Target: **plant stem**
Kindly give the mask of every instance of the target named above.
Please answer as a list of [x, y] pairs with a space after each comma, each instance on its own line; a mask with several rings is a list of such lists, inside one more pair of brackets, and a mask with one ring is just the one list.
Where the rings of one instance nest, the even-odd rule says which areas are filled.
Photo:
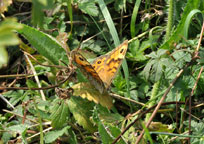
[[[150, 99], [151, 102], [149, 103], [148, 107], [153, 107], [151, 106], [155, 105], [156, 101], [154, 100], [158, 93], [159, 88], [161, 80], [157, 81], [156, 83], [154, 83], [151, 96]], [[146, 115], [145, 122], [147, 122], [151, 116], [151, 113], [149, 113]]]
[[174, 1], [172, 0], [170, 0], [168, 1], [169, 5], [168, 20], [167, 21], [166, 36], [166, 40], [168, 40], [170, 36], [171, 31], [173, 22], [173, 15]]

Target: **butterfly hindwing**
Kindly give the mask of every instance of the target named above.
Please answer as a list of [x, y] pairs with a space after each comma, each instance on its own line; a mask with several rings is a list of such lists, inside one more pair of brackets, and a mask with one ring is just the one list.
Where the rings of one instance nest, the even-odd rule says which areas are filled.
[[75, 51], [73, 51], [71, 55], [72, 57], [72, 58], [77, 65], [77, 67], [79, 67], [82, 72], [88, 79], [91, 83], [93, 85], [97, 88], [95, 89], [98, 89], [100, 93], [103, 93], [105, 91], [105, 87], [103, 82], [95, 70], [92, 66], [79, 52]]

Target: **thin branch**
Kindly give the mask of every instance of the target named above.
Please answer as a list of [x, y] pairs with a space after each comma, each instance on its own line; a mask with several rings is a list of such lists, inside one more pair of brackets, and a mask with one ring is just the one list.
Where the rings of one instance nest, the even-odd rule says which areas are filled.
[[[27, 138], [27, 140], [28, 140], [39, 135], [40, 135], [41, 132], [39, 132]], [[52, 129], [54, 128], [50, 127], [42, 131], [44, 133], [51, 130]]]
[[[19, 114], [13, 112], [5, 109], [3, 109], [4, 112], [12, 114], [20, 117], [23, 118], [23, 116]], [[26, 119], [35, 123], [36, 123], [38, 122], [34, 120], [29, 118], [26, 118]]]
[[102, 31], [98, 33], [82, 41], [80, 45], [82, 46], [83, 44], [97, 36], [101, 34], [102, 33], [104, 32]]
[[[195, 53], [198, 54], [199, 49], [200, 49], [202, 38], [204, 31], [204, 20], [203, 23], [200, 35], [199, 42], [196, 49]], [[197, 55], [196, 54], [196, 56], [197, 56]]]
[[[39, 88], [41, 88], [41, 85], [38, 77], [34, 67], [27, 55], [24, 53], [27, 60], [29, 64], [34, 75], [34, 77], [36, 81]], [[39, 90], [43, 101], [46, 101], [45, 95], [43, 91], [41, 90]]]
[[35, 75], [27, 74], [15, 74], [11, 75], [0, 75], [0, 78], [6, 78], [19, 77], [33, 77]]
[[4, 96], [0, 94], [0, 98], [6, 102], [12, 109], [16, 109], [15, 108]]
[[121, 96], [113, 93], [110, 93], [110, 97], [111, 96], [117, 99], [122, 100], [129, 101], [136, 104], [146, 107], [148, 107], [148, 106], [140, 102], [138, 102], [134, 100], [127, 98]]
[[[203, 71], [203, 67], [201, 67], [201, 68], [196, 81], [194, 85], [190, 95], [189, 98], [189, 133], [188, 131], [189, 135], [191, 135], [191, 107], [192, 109], [191, 104], [191, 99], [197, 86], [199, 80], [202, 72]], [[190, 144], [190, 137], [188, 139], [188, 143]]]
[[[51, 121], [47, 121], [49, 122], [43, 122], [42, 125], [45, 126], [51, 125]], [[37, 123], [35, 124], [34, 124], [28, 127], [30, 128], [37, 127], [41, 124]]]
[[65, 79], [59, 83], [55, 85], [52, 85], [47, 87], [35, 88], [21, 87], [0, 87], [0, 90], [45, 90], [53, 88], [58, 87], [68, 80], [73, 73], [74, 70], [71, 70], [69, 74], [68, 74], [66, 79]]
[[204, 103], [201, 103], [196, 105], [192, 108], [198, 108], [202, 106], [204, 106]]
[[204, 124], [204, 120], [201, 119], [192, 114], [191, 114], [183, 108], [179, 108], [182, 109], [180, 110], [190, 115], [192, 115], [192, 117], [199, 121], [203, 122]]
[[54, 67], [62, 69], [68, 68], [66, 66], [56, 65], [48, 65], [40, 63], [35, 57], [28, 53], [24, 51], [22, 52], [32, 58], [35, 62], [42, 66], [49, 67]]

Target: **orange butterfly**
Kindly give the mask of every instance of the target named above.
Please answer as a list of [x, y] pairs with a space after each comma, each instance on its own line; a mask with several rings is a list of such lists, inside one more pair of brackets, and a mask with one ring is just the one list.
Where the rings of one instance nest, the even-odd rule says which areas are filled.
[[77, 50], [72, 51], [71, 54], [72, 59], [77, 65], [85, 76], [89, 79], [90, 83], [96, 87], [99, 91], [102, 94], [107, 91], [108, 87], [109, 88], [112, 81], [116, 75], [122, 63], [123, 58], [124, 59], [128, 46], [128, 40], [126, 40], [120, 45], [114, 49], [110, 52], [95, 59], [92, 64], [87, 61], [85, 57], [80, 54]]

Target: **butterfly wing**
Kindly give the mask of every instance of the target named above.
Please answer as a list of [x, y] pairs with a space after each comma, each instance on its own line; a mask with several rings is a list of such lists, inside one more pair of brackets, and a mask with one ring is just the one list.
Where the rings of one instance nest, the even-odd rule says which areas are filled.
[[106, 89], [109, 88], [110, 85], [115, 76], [116, 76], [117, 72], [119, 69], [125, 56], [128, 46], [128, 40], [126, 40], [120, 45], [114, 49], [109, 53], [105, 55], [99, 56], [101, 57], [96, 58], [92, 64], [92, 66], [103, 82], [105, 86]]
[[101, 94], [106, 90], [105, 87], [104, 83], [103, 82], [100, 77], [92, 66], [79, 52], [75, 51], [74, 50], [71, 54], [71, 56], [74, 62], [75, 62], [82, 72], [88, 79], [91, 83], [93, 85], [98, 89]]

